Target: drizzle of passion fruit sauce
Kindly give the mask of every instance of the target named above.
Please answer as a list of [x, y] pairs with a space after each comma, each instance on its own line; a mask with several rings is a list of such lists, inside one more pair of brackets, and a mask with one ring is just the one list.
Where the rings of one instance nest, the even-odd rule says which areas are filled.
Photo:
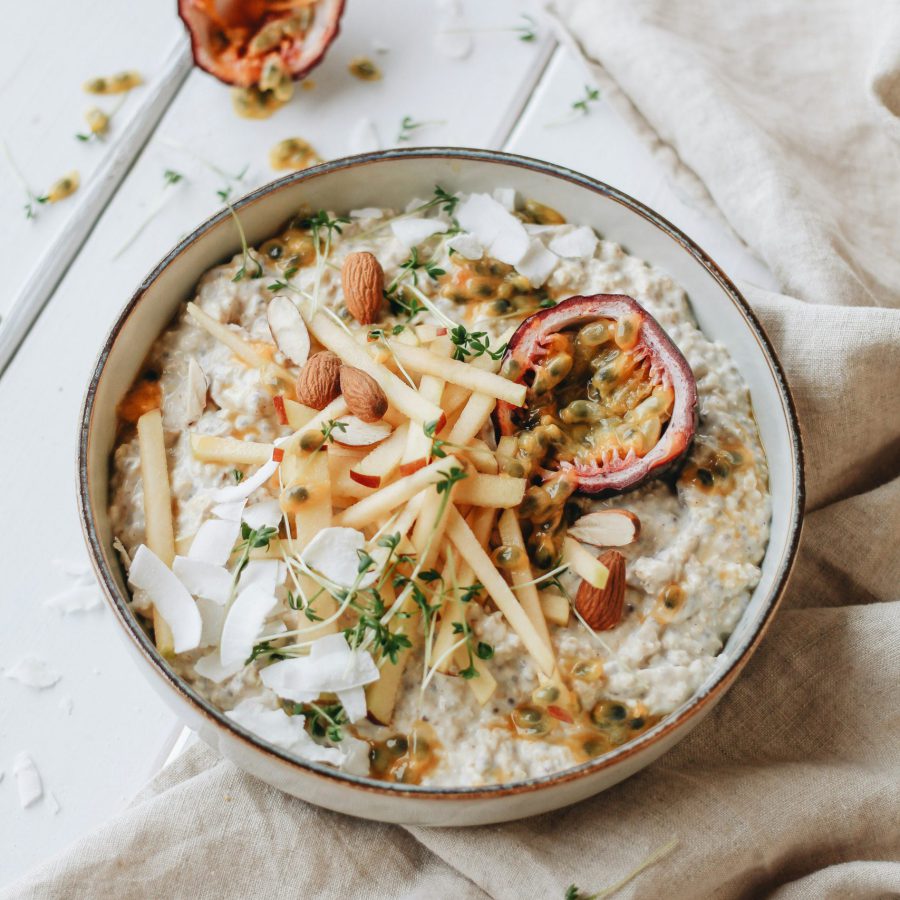
[[275, 170], [301, 170], [316, 165], [323, 161], [309, 142], [299, 137], [282, 139], [269, 150], [269, 165]]
[[149, 411], [160, 408], [162, 400], [162, 392], [159, 380], [159, 374], [153, 370], [146, 370], [133, 385], [119, 404], [117, 410], [117, 415], [120, 426], [135, 425], [140, 417]]
[[259, 248], [260, 253], [281, 269], [285, 278], [289, 278], [299, 269], [314, 264], [316, 256], [314, 239], [304, 217], [300, 215], [291, 219], [279, 235], [262, 243]]
[[685, 465], [679, 478], [679, 485], [692, 486], [707, 494], [725, 495], [730, 492], [734, 484], [733, 477], [735, 473], [744, 470], [751, 464], [752, 456], [745, 446], [735, 437], [727, 437], [720, 440], [716, 447], [706, 447], [699, 453], [695, 453]]
[[[578, 763], [587, 761], [629, 741], [658, 722], [661, 716], [651, 715], [641, 703], [628, 704], [614, 699], [601, 699], [588, 710], [570, 706], [563, 708], [556, 705], [552, 686], [545, 686], [536, 691], [530, 702], [516, 706], [502, 725], [518, 738], [526, 740], [540, 740], [548, 744], [567, 746]], [[566, 666], [570, 674], [568, 681], [602, 682], [604, 677], [602, 663], [598, 660], [582, 660]]]
[[440, 759], [441, 746], [431, 726], [419, 720], [413, 726], [409, 734], [395, 734], [381, 741], [370, 741], [370, 776], [382, 780], [409, 784], [420, 784], [425, 775], [436, 767]]
[[[575, 330], [554, 333], [545, 344], [547, 355], [529, 374], [530, 383], [525, 405], [517, 415], [516, 455], [500, 459], [501, 469], [508, 474], [535, 479], [519, 507], [519, 518], [527, 535], [529, 554], [536, 565], [547, 569], [558, 557], [566, 524], [565, 505], [576, 485], [559, 467], [562, 462], [583, 466], [608, 466], [631, 454], [642, 458], [656, 445], [671, 415], [675, 393], [651, 372], [650, 361], [639, 352], [640, 321], [635, 316], [617, 320], [598, 319]], [[505, 366], [518, 365], [513, 358]]]

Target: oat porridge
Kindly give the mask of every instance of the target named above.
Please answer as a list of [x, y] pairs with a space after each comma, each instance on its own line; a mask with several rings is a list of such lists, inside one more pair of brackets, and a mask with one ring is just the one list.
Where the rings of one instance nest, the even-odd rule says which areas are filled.
[[499, 188], [494, 194], [453, 195], [437, 187], [432, 197], [412, 200], [405, 210], [302, 211], [272, 238], [208, 272], [152, 349], [119, 409], [119, 433], [112, 463], [111, 520], [132, 593], [132, 606], [177, 674], [239, 725], [293, 755], [385, 781], [458, 787], [515, 781], [559, 771], [603, 754], [642, 733], [691, 697], [709, 674], [760, 577], [770, 514], [766, 465], [746, 386], [723, 346], [710, 342], [696, 326], [685, 292], [663, 272], [540, 203]]

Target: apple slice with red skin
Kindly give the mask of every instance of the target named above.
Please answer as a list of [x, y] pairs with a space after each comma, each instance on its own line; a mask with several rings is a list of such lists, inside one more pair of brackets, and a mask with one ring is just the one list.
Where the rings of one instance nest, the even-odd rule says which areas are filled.
[[[320, 0], [312, 5], [299, 3], [293, 9], [276, 0], [178, 0], [178, 12], [190, 35], [193, 57], [196, 65], [226, 84], [247, 88], [258, 85], [265, 61], [274, 54], [278, 56], [293, 80], [301, 79], [320, 63], [333, 40], [337, 37], [345, 0]], [[254, 38], [280, 20], [288, 21], [293, 14], [305, 8], [311, 9], [312, 19], [302, 36], [283, 36], [272, 46], [258, 52], [248, 52]]]
[[[651, 364], [651, 372], [665, 386], [673, 389], [674, 401], [670, 417], [657, 443], [642, 457], [631, 454], [608, 465], [563, 462], [561, 466], [575, 483], [577, 491], [588, 494], [611, 494], [633, 489], [650, 478], [658, 476], [681, 461], [693, 440], [697, 423], [697, 397], [696, 380], [686, 359], [652, 315], [632, 298], [625, 295], [598, 294], [590, 296], [575, 296], [525, 319], [509, 341], [501, 368], [502, 373], [515, 373], [515, 380], [522, 383], [547, 354], [546, 344], [552, 336], [562, 331], [579, 328], [599, 319], [619, 320], [628, 317], [639, 322], [638, 340], [635, 346]], [[516, 419], [517, 407], [499, 400], [493, 417], [501, 435], [514, 435], [522, 429]]]

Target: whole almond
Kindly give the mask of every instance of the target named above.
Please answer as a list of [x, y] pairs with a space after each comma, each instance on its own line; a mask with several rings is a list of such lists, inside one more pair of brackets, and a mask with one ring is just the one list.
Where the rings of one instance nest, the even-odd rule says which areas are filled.
[[373, 423], [381, 420], [388, 408], [388, 400], [382, 388], [369, 374], [357, 368], [344, 365], [340, 370], [340, 389], [348, 408], [351, 413], [364, 422]]
[[610, 630], [616, 627], [621, 620], [624, 606], [625, 582], [625, 557], [616, 550], [610, 550], [600, 556], [599, 561], [605, 565], [610, 572], [604, 589], [598, 589], [586, 581], [582, 581], [577, 593], [575, 601], [576, 609], [591, 629], [598, 631]]
[[341, 278], [346, 306], [353, 317], [361, 324], [371, 324], [377, 320], [382, 304], [384, 284], [384, 274], [381, 264], [372, 253], [363, 251], [349, 254], [344, 260], [341, 271]]
[[322, 351], [311, 356], [301, 370], [295, 385], [296, 396], [299, 402], [314, 409], [321, 410], [341, 394], [340, 380], [341, 359], [331, 351]]

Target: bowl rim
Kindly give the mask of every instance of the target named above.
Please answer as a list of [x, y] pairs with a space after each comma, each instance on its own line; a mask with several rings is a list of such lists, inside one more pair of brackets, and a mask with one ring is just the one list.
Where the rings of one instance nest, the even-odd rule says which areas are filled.
[[712, 681], [647, 731], [612, 751], [565, 770], [518, 781], [470, 787], [428, 787], [390, 783], [348, 773], [301, 758], [264, 741], [236, 723], [176, 675], [130, 611], [107, 563], [103, 544], [90, 505], [88, 455], [98, 386], [109, 356], [125, 324], [149, 288], [173, 261], [231, 215], [228, 207], [212, 215], [183, 238], [146, 275], [112, 325], [97, 358], [85, 395], [80, 415], [76, 463], [78, 512], [90, 559], [106, 599], [125, 630], [157, 676], [218, 729], [224, 729], [230, 737], [309, 776], [365, 792], [415, 800], [448, 800], [471, 801], [528, 793], [575, 781], [613, 768], [657, 744], [704, 713], [734, 682], [759, 644], [780, 605], [799, 548], [805, 499], [804, 453], [795, 405], [783, 368], [766, 333], [747, 301], [717, 263], [698, 245], [671, 222], [635, 198], [599, 180], [554, 163], [502, 151], [468, 148], [433, 146], [376, 151], [337, 159], [278, 178], [253, 190], [231, 203], [235, 211], [299, 182], [309, 181], [335, 172], [393, 160], [416, 159], [444, 159], [518, 167], [566, 181], [622, 205], [662, 231], [705, 268], [745, 320], [762, 353], [781, 400], [789, 431], [793, 486], [787, 537], [773, 585], [756, 626], [735, 651], [735, 657]]

